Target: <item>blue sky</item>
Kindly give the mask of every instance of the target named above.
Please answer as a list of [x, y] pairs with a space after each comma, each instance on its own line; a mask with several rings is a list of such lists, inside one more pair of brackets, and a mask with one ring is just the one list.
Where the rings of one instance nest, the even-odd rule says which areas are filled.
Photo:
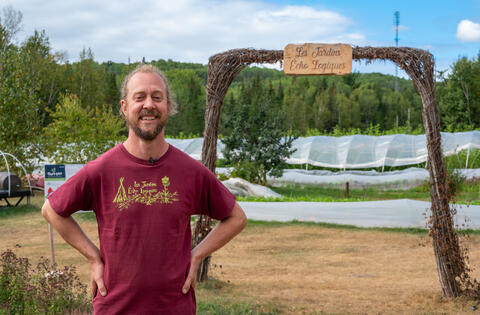
[[[157, 0], [120, 1], [106, 0], [48, 0], [0, 0], [0, 9], [9, 5], [23, 13], [23, 30], [18, 37], [19, 42], [36, 29], [45, 29], [54, 51], [63, 51], [70, 61], [76, 61], [83, 47], [92, 48], [97, 61], [113, 60], [117, 62], [138, 61], [144, 57], [148, 60], [169, 59], [206, 64], [210, 55], [230, 49], [249, 47], [271, 49], [282, 49], [286, 44], [307, 42], [326, 43], [345, 43], [361, 46], [394, 46], [394, 11], [399, 10], [400, 17], [399, 45], [427, 49], [435, 55], [438, 70], [446, 70], [460, 57], [476, 58], [480, 50], [480, 0], [434, 1], [417, 0], [391, 1], [298, 1], [202, 0], [176, 0], [168, 3]], [[392, 63], [377, 62], [367, 66], [354, 63], [353, 70], [363, 72], [379, 72], [393, 74], [395, 69]]]

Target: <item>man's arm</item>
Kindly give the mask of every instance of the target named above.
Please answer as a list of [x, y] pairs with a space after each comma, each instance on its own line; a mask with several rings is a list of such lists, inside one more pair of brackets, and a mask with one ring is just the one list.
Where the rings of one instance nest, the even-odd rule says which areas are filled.
[[92, 276], [91, 280], [92, 288], [94, 295], [97, 287], [103, 297], [107, 294], [103, 279], [104, 264], [101, 259], [99, 250], [93, 242], [86, 235], [75, 220], [71, 217], [64, 217], [57, 214], [50, 204], [48, 200], [46, 200], [42, 208], [42, 215], [58, 232], [64, 239], [68, 243], [79, 251], [84, 256], [89, 260], [92, 270]]
[[205, 238], [205, 239], [192, 250], [191, 255], [191, 263], [189, 273], [182, 289], [182, 293], [186, 294], [191, 287], [195, 288], [196, 282], [197, 270], [202, 260], [209, 255], [226, 244], [244, 228], [248, 222], [245, 214], [236, 201], [235, 204], [229, 216], [221, 221]]

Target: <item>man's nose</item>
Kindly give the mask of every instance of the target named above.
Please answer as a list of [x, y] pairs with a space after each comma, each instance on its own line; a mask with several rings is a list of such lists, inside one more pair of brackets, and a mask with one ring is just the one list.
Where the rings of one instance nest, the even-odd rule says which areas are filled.
[[147, 96], [143, 105], [143, 108], [147, 108], [150, 109], [154, 107], [152, 98], [150, 97], [152, 96]]

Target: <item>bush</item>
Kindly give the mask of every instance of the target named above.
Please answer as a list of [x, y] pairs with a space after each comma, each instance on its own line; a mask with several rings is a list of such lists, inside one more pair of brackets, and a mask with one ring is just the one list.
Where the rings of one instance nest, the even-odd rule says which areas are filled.
[[17, 257], [13, 250], [6, 250], [0, 254], [0, 314], [60, 314], [86, 312], [92, 312], [92, 307], [87, 292], [87, 286], [81, 283], [77, 274], [74, 266], [66, 266], [57, 271], [51, 271], [48, 259], [41, 257], [35, 269], [31, 265], [27, 258]]
[[253, 162], [249, 161], [240, 161], [235, 164], [233, 169], [231, 173], [231, 177], [235, 177], [242, 178], [250, 182], [254, 182], [255, 183], [260, 181], [257, 178], [260, 176], [258, 175], [263, 169], [263, 165], [258, 166], [262, 169], [257, 169], [257, 168]]
[[460, 190], [462, 184], [466, 182], [466, 177], [457, 170], [455, 169], [447, 169], [447, 183], [448, 195], [450, 200], [455, 197]]
[[123, 139], [121, 135], [124, 123], [120, 116], [116, 114], [106, 105], [100, 108], [84, 108], [81, 103], [80, 99], [76, 96], [67, 94], [61, 96], [55, 112], [49, 112], [53, 121], [44, 130], [44, 152], [47, 157], [54, 160], [57, 163], [85, 163], [96, 158], [101, 154], [112, 147], [118, 142]]
[[285, 115], [270, 108], [268, 104], [260, 103], [253, 106], [241, 106], [232, 115], [231, 120], [227, 122], [227, 126], [233, 129], [231, 135], [224, 137], [222, 141], [225, 145], [223, 152], [226, 163], [233, 165], [234, 169], [231, 175], [234, 177], [240, 177], [248, 181], [260, 184], [265, 185], [267, 181], [267, 176], [279, 177], [283, 175], [283, 170], [287, 165], [285, 161], [296, 150], [291, 148], [294, 137], [283, 137], [284, 133]]

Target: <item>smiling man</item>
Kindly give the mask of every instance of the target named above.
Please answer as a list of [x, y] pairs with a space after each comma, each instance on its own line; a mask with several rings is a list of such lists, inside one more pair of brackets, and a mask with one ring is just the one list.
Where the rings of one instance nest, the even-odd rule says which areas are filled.
[[[74, 247], [89, 260], [91, 267], [94, 314], [195, 314], [196, 308], [194, 289], [196, 281], [196, 272], [201, 261], [229, 241], [246, 226], [246, 217], [234, 197], [208, 169], [165, 141], [164, 133], [169, 115], [175, 113], [176, 104], [172, 99], [167, 80], [155, 66], [141, 64], [125, 77], [122, 87], [121, 109], [130, 132], [127, 140], [90, 162], [51, 195], [42, 208], [42, 214], [70, 245]], [[195, 214], [207, 215], [221, 221], [198, 246], [191, 250], [190, 216]], [[100, 249], [86, 236], [71, 215], [81, 209], [93, 209], [97, 218]]]

